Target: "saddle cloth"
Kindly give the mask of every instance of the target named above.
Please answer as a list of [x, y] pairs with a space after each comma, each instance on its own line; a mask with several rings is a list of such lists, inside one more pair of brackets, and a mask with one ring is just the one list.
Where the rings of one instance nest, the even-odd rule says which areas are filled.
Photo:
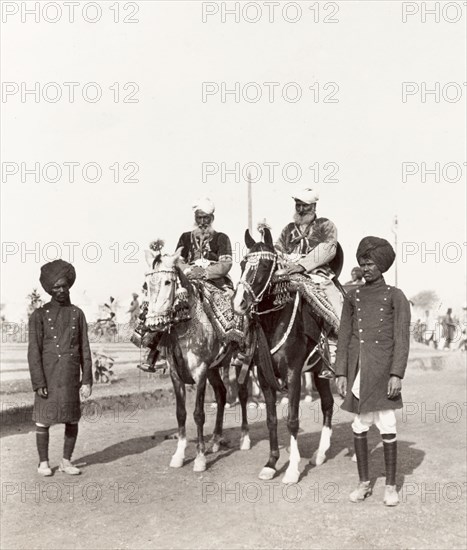
[[203, 307], [206, 314], [211, 322], [219, 337], [223, 339], [237, 341], [239, 342], [245, 338], [245, 330], [243, 317], [235, 314], [232, 308], [231, 297], [229, 294], [208, 281], [198, 282], [197, 286], [202, 298]]
[[319, 275], [311, 275], [293, 274], [289, 276], [279, 276], [273, 278], [272, 294], [277, 296], [275, 303], [283, 303], [293, 299], [290, 295], [291, 292], [298, 291], [311, 308], [314, 314], [325, 321], [331, 328], [332, 332], [337, 336], [340, 320], [326, 293], [326, 287], [329, 283], [327, 279]]

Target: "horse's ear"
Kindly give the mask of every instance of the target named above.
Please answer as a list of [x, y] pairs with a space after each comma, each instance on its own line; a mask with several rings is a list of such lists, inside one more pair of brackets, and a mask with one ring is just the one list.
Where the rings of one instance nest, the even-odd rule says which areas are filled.
[[248, 228], [245, 232], [245, 243], [248, 249], [251, 249], [256, 243], [255, 241], [250, 234], [249, 230]]
[[156, 253], [152, 250], [145, 250], [145, 259], [148, 265], [152, 270], [153, 268], [153, 263], [155, 259], [156, 255]]
[[274, 247], [272, 235], [270, 230], [268, 229], [270, 228], [264, 228], [263, 233], [263, 239], [265, 244], [271, 247]]

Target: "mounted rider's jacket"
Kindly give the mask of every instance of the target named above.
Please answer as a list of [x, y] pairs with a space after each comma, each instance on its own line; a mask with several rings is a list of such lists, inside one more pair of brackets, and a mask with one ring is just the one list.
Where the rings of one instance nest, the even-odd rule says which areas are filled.
[[332, 281], [335, 274], [328, 263], [336, 256], [337, 244], [337, 229], [333, 222], [326, 218], [315, 218], [310, 224], [299, 226], [293, 222], [288, 224], [283, 230], [275, 247], [286, 256], [288, 262], [299, 264], [305, 269], [306, 273], [325, 293], [335, 313], [339, 319], [342, 311], [343, 297]]
[[182, 248], [181, 257], [184, 263], [188, 265], [197, 265], [205, 268], [208, 280], [220, 288], [227, 286], [233, 288], [232, 280], [227, 276], [232, 266], [232, 249], [230, 239], [226, 234], [212, 230], [208, 235], [201, 236], [194, 231], [183, 233], [178, 241], [177, 248]]
[[307, 273], [312, 272], [319, 267], [319, 273], [332, 277], [333, 273], [328, 263], [335, 257], [337, 245], [337, 229], [333, 222], [325, 218], [315, 218], [311, 223], [299, 226], [293, 222], [288, 224], [283, 230], [275, 246], [278, 250], [287, 255], [287, 259], [291, 262], [303, 266]]

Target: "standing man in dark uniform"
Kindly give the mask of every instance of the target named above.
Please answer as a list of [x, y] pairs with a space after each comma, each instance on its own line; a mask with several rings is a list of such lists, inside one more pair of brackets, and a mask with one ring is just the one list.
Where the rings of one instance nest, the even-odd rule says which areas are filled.
[[132, 328], [135, 327], [138, 322], [139, 316], [141, 312], [140, 304], [139, 303], [138, 298], [138, 294], [134, 293], [132, 293], [132, 299], [128, 313], [130, 313], [130, 319], [129, 323]]
[[80, 394], [85, 399], [91, 395], [92, 381], [92, 362], [84, 313], [70, 302], [69, 290], [76, 278], [75, 268], [61, 259], [42, 265], [40, 281], [45, 291], [52, 296], [52, 300], [33, 312], [29, 321], [29, 336], [28, 359], [30, 374], [35, 397], [33, 412], [33, 420], [36, 424], [36, 440], [40, 463], [37, 472], [44, 476], [52, 475], [48, 453], [50, 424], [65, 423], [65, 435], [63, 457], [58, 470], [71, 475], [78, 475], [81, 471], [70, 463], [78, 432], [78, 422], [81, 416], [80, 405]]
[[357, 260], [363, 271], [366, 285], [350, 290], [345, 298], [339, 332], [336, 366], [337, 390], [344, 399], [342, 409], [356, 414], [352, 425], [360, 484], [350, 495], [351, 502], [363, 501], [371, 492], [368, 464], [367, 431], [375, 423], [382, 435], [386, 470], [386, 483], [384, 503], [389, 506], [396, 506], [399, 502], [396, 486], [396, 471], [397, 453], [395, 409], [402, 408], [401, 386], [408, 360], [410, 333], [410, 308], [409, 303], [402, 291], [386, 284], [382, 274], [390, 268], [395, 258], [395, 252], [388, 241], [375, 237], [365, 237], [360, 243], [357, 250]]
[[443, 349], [450, 349], [450, 345], [455, 337], [456, 329], [456, 325], [453, 320], [452, 315], [452, 310], [453, 309], [449, 308], [446, 314], [443, 318], [442, 324], [443, 326], [443, 335], [445, 339], [445, 343], [444, 344]]

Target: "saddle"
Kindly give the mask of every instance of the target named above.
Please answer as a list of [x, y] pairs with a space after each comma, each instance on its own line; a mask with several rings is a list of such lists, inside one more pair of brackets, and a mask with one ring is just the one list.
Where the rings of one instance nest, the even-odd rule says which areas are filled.
[[230, 295], [209, 281], [199, 281], [195, 283], [202, 301], [203, 308], [219, 337], [224, 340], [240, 342], [245, 338], [245, 325], [243, 317], [235, 314], [232, 308], [231, 297]]
[[293, 300], [293, 294], [298, 291], [305, 301], [310, 307], [314, 315], [323, 320], [337, 333], [339, 328], [339, 319], [327, 297], [316, 276], [313, 278], [300, 274], [289, 275], [278, 273], [273, 278], [271, 292], [275, 297], [274, 304], [280, 306]]
[[[329, 326], [331, 331], [337, 335], [339, 327], [340, 320], [327, 297], [323, 284], [323, 278], [327, 276], [318, 273], [309, 275], [299, 274], [295, 274], [289, 275], [280, 270], [273, 276], [271, 294], [275, 295], [275, 299], [274, 304], [279, 306], [293, 300], [292, 294], [299, 292], [315, 316], [323, 320]], [[340, 274], [342, 269], [344, 256], [340, 243], [337, 243], [336, 255], [328, 264], [333, 274], [331, 280], [336, 287], [344, 294], [345, 294], [338, 280]]]

